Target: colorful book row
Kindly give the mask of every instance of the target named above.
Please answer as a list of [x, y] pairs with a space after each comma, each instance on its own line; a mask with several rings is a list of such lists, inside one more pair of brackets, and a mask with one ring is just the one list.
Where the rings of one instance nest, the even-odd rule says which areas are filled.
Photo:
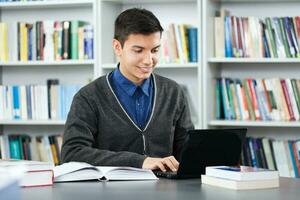
[[290, 17], [268, 17], [264, 18], [250, 17], [242, 17], [230, 16], [229, 12], [223, 10], [221, 16], [215, 17], [215, 57], [240, 57], [263, 58], [300, 58], [300, 16]]
[[218, 78], [214, 80], [216, 90], [215, 91], [215, 103], [216, 119], [237, 120], [244, 120], [285, 121], [300, 121], [300, 79], [281, 79], [277, 78], [265, 79], [243, 79], [245, 80], [226, 78]]
[[0, 135], [0, 141], [1, 159], [10, 159], [31, 160], [40, 161], [51, 162], [57, 165], [60, 163], [60, 155], [62, 143], [62, 136], [59, 135], [55, 136], [54, 135], [48, 136], [31, 136], [21, 134], [23, 135]]
[[93, 59], [94, 55], [93, 51], [94, 47], [94, 38], [92, 25], [87, 22], [76, 20], [59, 22], [61, 21], [45, 20], [47, 21], [38, 21], [35, 23], [20, 22], [10, 23], [0, 22], [0, 61], [4, 62], [11, 61], [23, 61], [42, 60], [49, 61], [70, 59], [75, 60]]
[[161, 49], [160, 54], [160, 63], [178, 63], [182, 64], [187, 63], [194, 63], [198, 61], [198, 43], [197, 28], [184, 24], [175, 24], [173, 23], [169, 25], [169, 29], [164, 31], [162, 35]]
[[293, 177], [300, 178], [300, 140], [293, 141], [295, 140], [275, 140], [267, 138], [261, 138], [247, 137], [243, 147], [243, 151], [241, 159], [241, 165], [263, 168], [274, 170], [278, 170], [280, 175], [286, 177]]
[[46, 85], [26, 85], [0, 86], [0, 119], [13, 120], [45, 120], [50, 119], [61, 120], [65, 120], [69, 111], [72, 101], [73, 97], [81, 87], [80, 85], [59, 85], [57, 82]]

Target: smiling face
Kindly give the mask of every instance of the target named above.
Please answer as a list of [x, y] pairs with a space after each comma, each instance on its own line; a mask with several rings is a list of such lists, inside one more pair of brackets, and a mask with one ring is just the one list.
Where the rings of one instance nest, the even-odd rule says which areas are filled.
[[149, 78], [154, 69], [154, 68], [157, 63], [159, 56], [159, 51], [161, 39], [161, 32], [156, 32], [148, 35], [138, 34], [130, 34], [127, 39], [124, 43], [123, 48], [119, 41], [115, 39], [113, 41], [113, 47], [117, 56], [119, 57], [120, 61], [120, 70], [123, 75], [129, 80], [136, 84], [136, 85], [140, 85], [145, 79]]

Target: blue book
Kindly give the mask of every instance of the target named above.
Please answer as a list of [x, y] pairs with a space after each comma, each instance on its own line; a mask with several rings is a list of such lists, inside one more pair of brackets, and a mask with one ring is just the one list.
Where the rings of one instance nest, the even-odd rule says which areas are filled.
[[15, 86], [17, 85], [13, 86], [12, 85], [13, 97], [13, 115], [14, 119], [20, 119], [21, 117], [20, 102], [20, 95], [19, 86]]
[[263, 102], [262, 104], [261, 94], [260, 96], [258, 91], [257, 84], [257, 83], [255, 79], [253, 79], [252, 82], [253, 82], [253, 86], [255, 94], [255, 95], [257, 98], [257, 104], [259, 111], [260, 114], [262, 118], [262, 120], [267, 120], [266, 114], [263, 108]]
[[265, 33], [263, 36], [263, 40], [264, 48], [265, 52], [264, 53], [266, 58], [270, 58], [271, 57], [270, 50], [267, 40]]
[[231, 21], [230, 16], [225, 16], [225, 57], [233, 57], [232, 47], [231, 36]]
[[94, 57], [93, 52], [94, 40], [93, 31], [93, 27], [90, 25], [86, 25], [85, 28], [84, 33], [85, 31], [84, 38], [84, 54], [85, 59], [93, 59]]
[[32, 33], [33, 35], [32, 31], [33, 25], [31, 24], [26, 24], [26, 25], [28, 32], [27, 36], [28, 40], [27, 38], [28, 44], [28, 60], [33, 60], [33, 46], [32, 41], [33, 43]]
[[197, 28], [192, 27], [187, 29], [188, 34], [188, 38], [189, 54], [189, 62], [198, 62], [198, 45], [197, 47], [198, 42], [197, 42], [198, 40], [197, 35], [198, 33]]
[[254, 150], [254, 146], [253, 143], [252, 138], [247, 138], [248, 143], [249, 145], [250, 151], [252, 162], [252, 166], [254, 167], [258, 167], [257, 161]]
[[26, 85], [26, 95], [27, 109], [28, 119], [32, 119], [32, 108], [31, 93], [31, 87], [30, 85]]

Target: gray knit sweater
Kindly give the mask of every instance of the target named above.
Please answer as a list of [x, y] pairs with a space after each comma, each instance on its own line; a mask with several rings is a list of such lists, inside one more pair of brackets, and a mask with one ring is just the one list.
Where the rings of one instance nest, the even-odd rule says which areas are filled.
[[187, 130], [194, 128], [191, 120], [186, 97], [178, 84], [171, 80], [158, 75], [153, 74], [154, 90], [153, 106], [149, 120], [143, 131], [138, 127], [124, 110], [113, 91], [108, 79], [108, 75], [100, 77], [80, 90], [75, 96], [66, 122], [63, 140], [62, 153], [62, 162], [76, 161], [89, 163], [93, 165], [104, 166], [129, 166], [141, 168], [144, 160], [147, 156], [154, 157], [164, 157], [174, 155], [178, 160], [178, 155], [187, 136]]

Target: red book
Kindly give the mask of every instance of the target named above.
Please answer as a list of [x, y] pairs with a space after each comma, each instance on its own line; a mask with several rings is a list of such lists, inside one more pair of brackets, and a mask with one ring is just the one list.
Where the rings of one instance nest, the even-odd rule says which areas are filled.
[[293, 121], [295, 120], [295, 116], [293, 112], [291, 101], [289, 95], [285, 81], [286, 80], [280, 80], [284, 95], [285, 99], [287, 103], [288, 109], [290, 116], [290, 120], [294, 120]]
[[261, 120], [261, 116], [259, 112], [257, 98], [254, 88], [252, 79], [247, 79], [248, 85], [250, 92], [251, 99], [254, 110], [256, 120]]
[[0, 167], [7, 168], [16, 168], [15, 170], [19, 169], [16, 167], [18, 167], [23, 170], [25, 170], [25, 175], [21, 178], [20, 182], [20, 186], [25, 187], [49, 186], [53, 185], [54, 175], [53, 171], [54, 165], [53, 163], [47, 162], [34, 161], [20, 160], [1, 160], [0, 158]]
[[296, 162], [295, 162], [297, 167], [298, 173], [299, 177], [300, 175], [300, 165], [298, 161], [299, 161], [299, 157], [297, 151], [296, 143], [294, 142], [292, 142], [293, 154]]

